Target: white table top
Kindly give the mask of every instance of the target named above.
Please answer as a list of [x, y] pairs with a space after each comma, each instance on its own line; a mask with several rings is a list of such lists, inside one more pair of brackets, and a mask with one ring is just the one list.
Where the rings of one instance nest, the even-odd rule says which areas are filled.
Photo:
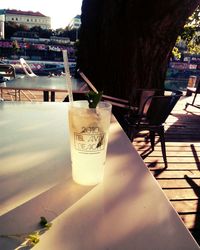
[[[116, 121], [111, 122], [110, 135], [104, 183], [93, 187], [85, 187], [74, 183], [71, 178], [71, 173], [69, 147], [67, 128], [67, 103], [11, 103], [1, 102], [0, 107], [0, 217], [0, 235], [6, 235], [26, 233], [32, 232], [37, 229], [40, 216], [44, 216], [52, 223], [52, 227], [40, 237], [40, 242], [32, 249], [45, 250], [130, 250], [166, 250], [187, 250], [200, 249], [167, 199], [154, 178]], [[7, 250], [15, 249], [20, 244], [15, 240], [0, 236], [0, 249]]]

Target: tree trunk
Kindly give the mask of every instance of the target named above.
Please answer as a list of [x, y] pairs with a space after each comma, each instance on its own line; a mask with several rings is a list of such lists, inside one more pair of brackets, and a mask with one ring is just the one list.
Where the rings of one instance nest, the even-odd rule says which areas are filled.
[[83, 0], [81, 19], [82, 23], [80, 35], [80, 42], [79, 53], [77, 62], [78, 66], [93, 83], [98, 90], [103, 90], [105, 94], [123, 98], [129, 98], [136, 88], [163, 88], [169, 59], [177, 37], [184, 25], [187, 19], [199, 4], [200, 0], [104, 0]]

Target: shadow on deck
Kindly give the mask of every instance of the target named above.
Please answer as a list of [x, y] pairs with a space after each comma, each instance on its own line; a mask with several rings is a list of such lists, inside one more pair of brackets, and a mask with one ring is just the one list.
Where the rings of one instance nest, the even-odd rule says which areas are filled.
[[[185, 106], [186, 102], [191, 102], [193, 97], [187, 97], [183, 96], [178, 102], [168, 119], [167, 118], [165, 129], [167, 159], [168, 163], [168, 169], [163, 169], [164, 165], [162, 157], [161, 146], [158, 137], [155, 149], [154, 151], [151, 150], [148, 138], [142, 134], [134, 140], [133, 144], [142, 157], [163, 190], [180, 216], [186, 226], [190, 231], [200, 246], [200, 155], [200, 109], [190, 106], [185, 111]], [[200, 105], [200, 94], [196, 100]]]

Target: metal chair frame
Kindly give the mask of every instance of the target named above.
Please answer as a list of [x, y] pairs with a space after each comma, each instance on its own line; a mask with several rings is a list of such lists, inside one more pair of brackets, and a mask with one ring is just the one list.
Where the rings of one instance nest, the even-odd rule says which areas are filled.
[[152, 151], [154, 150], [155, 142], [155, 133], [159, 136], [161, 144], [162, 153], [165, 166], [166, 169], [167, 167], [167, 161], [165, 143], [165, 136], [164, 123], [174, 107], [181, 96], [183, 92], [177, 91], [176, 93], [172, 93], [172, 95], [168, 96], [158, 96], [154, 95], [147, 98], [143, 105], [143, 107], [140, 115], [136, 117], [127, 117], [126, 120], [127, 125], [128, 129], [127, 134], [130, 140], [133, 141], [134, 139], [140, 131], [145, 131], [145, 130], [149, 131], [150, 139], [150, 140]]
[[196, 104], [195, 105], [195, 100], [198, 94], [200, 94], [200, 79], [199, 77], [196, 84], [196, 88], [187, 88], [191, 94], [194, 93], [194, 97], [193, 98], [192, 103], [188, 103], [188, 101], [185, 105], [185, 110], [186, 110], [188, 106], [192, 106], [196, 108], [200, 108], [200, 105]]

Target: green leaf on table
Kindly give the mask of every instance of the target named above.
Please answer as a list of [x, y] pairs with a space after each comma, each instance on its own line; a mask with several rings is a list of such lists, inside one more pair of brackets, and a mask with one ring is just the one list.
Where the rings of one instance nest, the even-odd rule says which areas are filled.
[[39, 223], [41, 227], [46, 228], [50, 228], [52, 225], [52, 223], [48, 223], [47, 219], [46, 218], [42, 216], [41, 218], [40, 216], [40, 222]]
[[40, 222], [39, 223], [41, 227], [45, 227], [48, 222], [46, 218], [42, 216], [41, 218], [40, 216]]
[[89, 91], [91, 92], [86, 93], [86, 97], [89, 103], [89, 108], [96, 108], [98, 104], [101, 100], [103, 93], [102, 91], [97, 93], [93, 91]]
[[26, 239], [29, 241], [26, 243], [33, 245], [33, 246], [39, 242], [39, 238], [40, 236], [38, 232], [34, 232], [36, 233], [29, 234]]

